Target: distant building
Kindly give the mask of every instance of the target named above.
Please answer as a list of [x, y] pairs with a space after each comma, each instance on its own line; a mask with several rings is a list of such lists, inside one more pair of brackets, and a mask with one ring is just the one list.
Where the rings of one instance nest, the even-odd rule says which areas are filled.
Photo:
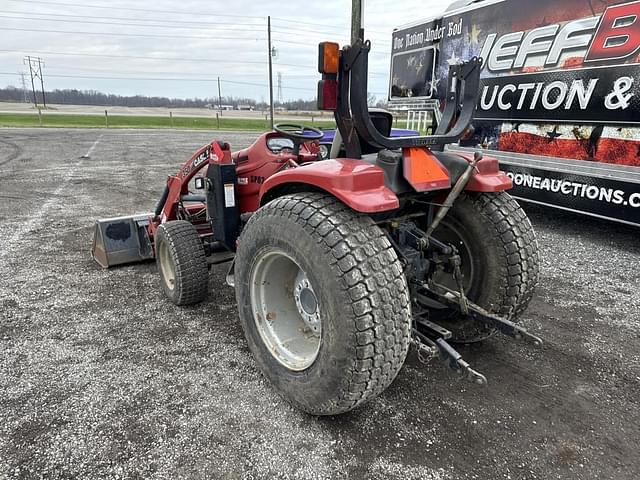
[[207, 103], [206, 108], [214, 110], [222, 110], [227, 111], [234, 110], [234, 106], [232, 105], [222, 105], [212, 104], [208, 104]]

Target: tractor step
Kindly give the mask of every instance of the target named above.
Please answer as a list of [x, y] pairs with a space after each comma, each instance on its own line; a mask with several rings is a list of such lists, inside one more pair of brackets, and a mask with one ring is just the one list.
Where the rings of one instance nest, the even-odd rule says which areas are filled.
[[219, 252], [213, 253], [207, 257], [207, 261], [209, 265], [216, 265], [232, 261], [235, 257], [235, 253], [227, 251], [223, 251]]

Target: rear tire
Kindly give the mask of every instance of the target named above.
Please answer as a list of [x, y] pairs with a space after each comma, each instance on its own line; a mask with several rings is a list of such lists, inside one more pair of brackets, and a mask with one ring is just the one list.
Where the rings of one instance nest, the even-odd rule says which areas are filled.
[[[277, 198], [254, 214], [243, 230], [236, 259], [235, 278], [237, 300], [241, 322], [250, 348], [260, 369], [280, 394], [298, 408], [313, 415], [333, 415], [349, 411], [381, 393], [394, 379], [403, 365], [409, 347], [411, 326], [410, 298], [401, 265], [388, 239], [370, 217], [356, 213], [331, 196], [315, 193], [299, 193]], [[306, 302], [301, 300], [305, 288], [309, 289]]]
[[[490, 312], [513, 321], [526, 309], [533, 296], [539, 275], [539, 256], [536, 235], [528, 218], [517, 202], [506, 192], [477, 194], [466, 192], [461, 195], [434, 234], [437, 239], [450, 243], [457, 247], [462, 258], [462, 269], [465, 276], [465, 292], [470, 300]], [[491, 336], [495, 331], [478, 323], [449, 316], [441, 317], [436, 310], [434, 320], [453, 332], [453, 341], [460, 343], [478, 342]], [[452, 279], [441, 278], [436, 280], [453, 287]]]
[[208, 281], [209, 277], [207, 261], [203, 244], [195, 227], [187, 221], [179, 220], [165, 223], [159, 226], [156, 232], [155, 241], [156, 261], [160, 278], [161, 287], [167, 297], [176, 305], [187, 305], [199, 303], [205, 299], [208, 292]]

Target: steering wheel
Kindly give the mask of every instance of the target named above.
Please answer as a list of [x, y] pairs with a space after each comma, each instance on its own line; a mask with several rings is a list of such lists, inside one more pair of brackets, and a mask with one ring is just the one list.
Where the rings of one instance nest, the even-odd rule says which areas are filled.
[[305, 142], [319, 140], [324, 137], [324, 132], [316, 128], [303, 125], [299, 125], [283, 123], [275, 124], [273, 129], [284, 137], [292, 140], [294, 145], [293, 153], [298, 157], [300, 150], [300, 145]]

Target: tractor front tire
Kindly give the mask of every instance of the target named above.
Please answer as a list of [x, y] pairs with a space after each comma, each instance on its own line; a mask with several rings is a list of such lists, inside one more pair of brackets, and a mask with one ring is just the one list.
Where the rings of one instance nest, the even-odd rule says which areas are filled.
[[[539, 267], [538, 245], [534, 230], [527, 216], [515, 199], [505, 192], [493, 193], [471, 193], [465, 192], [457, 199], [454, 206], [434, 233], [434, 237], [457, 247], [462, 259], [465, 293], [472, 302], [490, 312], [513, 321], [526, 309], [533, 296], [538, 281]], [[460, 343], [473, 343], [486, 339], [496, 331], [471, 320], [463, 320], [450, 315], [443, 318], [435, 311], [432, 319], [453, 332], [453, 341]], [[455, 283], [450, 276], [445, 275], [435, 280], [457, 290]]]
[[248, 344], [260, 369], [282, 396], [299, 409], [314, 415], [333, 415], [350, 411], [385, 390], [396, 377], [405, 360], [410, 343], [411, 323], [410, 297], [401, 264], [387, 237], [369, 216], [358, 214], [331, 196], [318, 193], [298, 193], [281, 197], [269, 203], [251, 217], [240, 238], [235, 267], [235, 285], [240, 318]]
[[195, 227], [187, 221], [179, 220], [165, 223], [159, 226], [156, 232], [155, 241], [156, 261], [159, 274], [161, 287], [167, 297], [178, 306], [195, 304], [204, 300], [208, 292], [208, 282], [209, 276], [207, 260], [203, 244]]

